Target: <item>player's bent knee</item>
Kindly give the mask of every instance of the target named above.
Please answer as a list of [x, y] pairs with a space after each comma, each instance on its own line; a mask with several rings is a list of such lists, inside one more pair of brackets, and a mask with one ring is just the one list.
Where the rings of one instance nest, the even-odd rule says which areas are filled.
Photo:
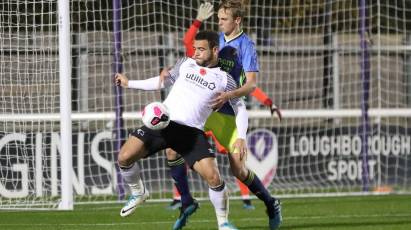
[[205, 178], [207, 182], [210, 187], [215, 187], [221, 185], [222, 181], [221, 177], [220, 177], [219, 173], [213, 173], [209, 175]]
[[246, 178], [248, 175], [248, 170], [245, 165], [245, 161], [241, 160], [238, 156], [240, 155], [238, 154], [231, 154], [229, 158], [230, 162], [230, 167], [231, 171], [235, 177], [241, 180], [246, 179]]
[[177, 159], [178, 155], [177, 152], [170, 148], [169, 148], [167, 149], [166, 150], [166, 156], [168, 160], [173, 160]]
[[126, 154], [121, 154], [121, 151], [120, 154], [118, 156], [118, 161], [117, 161], [119, 166], [123, 166], [125, 167], [131, 165], [133, 163], [131, 159], [127, 157], [126, 158]]
[[235, 167], [231, 167], [231, 170], [234, 176], [241, 181], [245, 180], [247, 178], [248, 174], [248, 170], [244, 167], [239, 167], [241, 168]]
[[122, 148], [118, 156], [118, 160], [117, 160], [119, 165], [122, 166], [128, 166], [134, 163], [135, 161], [134, 157], [133, 157], [135, 154], [126, 148]]

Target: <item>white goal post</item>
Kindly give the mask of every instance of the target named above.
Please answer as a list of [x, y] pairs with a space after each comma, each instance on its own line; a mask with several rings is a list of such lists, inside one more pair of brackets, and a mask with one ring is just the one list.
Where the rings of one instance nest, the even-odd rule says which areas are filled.
[[72, 178], [73, 176], [71, 171], [72, 161], [72, 143], [71, 136], [72, 138], [71, 98], [71, 51], [70, 26], [70, 17], [68, 7], [69, 9], [69, 0], [58, 0], [58, 4], [59, 32], [58, 36], [59, 50], [59, 66], [60, 112], [60, 124], [61, 146], [60, 152], [61, 156], [61, 200], [58, 207], [61, 210], [72, 210], [74, 206]]
[[[81, 203], [122, 201], [128, 192], [116, 168], [116, 140], [124, 141], [125, 135], [141, 125], [140, 110], [149, 102], [162, 100], [167, 92], [145, 92], [128, 89], [122, 91], [122, 105], [113, 82], [115, 69], [120, 69], [132, 79], [143, 79], [157, 75], [160, 69], [171, 65], [185, 53], [181, 39], [196, 15], [196, 11], [201, 1], [191, 1], [191, 5], [176, 1], [121, 1], [119, 26], [114, 26], [114, 0], [41, 0], [37, 1], [1, 1], [0, 9], [0, 209], [73, 209], [73, 205]], [[258, 86], [282, 109], [283, 121], [274, 117], [253, 96], [246, 100], [250, 117], [247, 141], [249, 151], [247, 166], [253, 169], [272, 193], [279, 196], [378, 194], [389, 192], [407, 193], [411, 191], [411, 129], [411, 12], [406, 10], [411, 5], [405, 1], [393, 3], [389, 0], [367, 1], [303, 1], [262, 0], [249, 2], [243, 28], [255, 42], [259, 60]], [[154, 201], [171, 200], [172, 182], [164, 153], [160, 153], [141, 162], [142, 175]], [[226, 155], [218, 154], [217, 158], [221, 172], [233, 196], [237, 196], [239, 190], [229, 168]], [[207, 187], [197, 174], [189, 171], [189, 186], [197, 198], [207, 198]], [[217, 15], [203, 23], [200, 29], [218, 30]], [[117, 117], [120, 113], [124, 125], [119, 129]], [[216, 8], [219, 1], [211, 1]]]

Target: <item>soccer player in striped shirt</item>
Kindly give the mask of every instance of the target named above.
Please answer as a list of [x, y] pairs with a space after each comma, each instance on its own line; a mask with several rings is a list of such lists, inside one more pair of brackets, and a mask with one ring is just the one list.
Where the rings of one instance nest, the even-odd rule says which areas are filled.
[[[164, 102], [170, 113], [170, 123], [164, 130], [151, 130], [144, 126], [134, 131], [121, 149], [118, 158], [118, 162], [123, 179], [130, 187], [132, 194], [120, 213], [121, 216], [127, 216], [134, 212], [136, 207], [147, 199], [148, 193], [139, 175], [139, 169], [136, 161], [149, 156], [163, 149], [172, 148], [179, 152], [189, 167], [199, 173], [209, 186], [209, 197], [215, 209], [219, 230], [236, 230], [236, 228], [228, 222], [228, 193], [224, 182], [220, 176], [218, 168], [216, 164], [214, 152], [207, 140], [203, 130], [207, 117], [211, 114], [212, 110], [210, 103], [219, 93], [234, 90], [238, 87], [236, 81], [227, 73], [218, 67], [218, 34], [210, 31], [203, 31], [196, 35], [194, 46], [196, 50], [193, 59], [187, 57], [180, 60], [168, 74], [167, 78], [160, 84], [164, 86], [173, 86]], [[238, 131], [238, 136], [234, 144], [234, 149], [243, 157], [246, 153], [247, 149], [245, 137], [248, 125], [248, 117], [244, 103], [241, 98], [230, 98], [229, 102], [236, 116], [235, 121]], [[158, 90], [159, 76], [145, 80], [135, 81], [129, 81], [127, 77], [121, 74], [116, 74], [116, 83], [124, 87], [147, 90]], [[185, 225], [189, 216], [193, 214], [199, 206], [193, 198], [188, 202], [183, 204], [180, 215], [173, 227], [174, 230], [182, 229]]]
[[[221, 31], [219, 38], [220, 47], [219, 60], [220, 67], [231, 74], [241, 86], [246, 78], [245, 84], [239, 89], [221, 94], [214, 102], [214, 106], [218, 107], [229, 98], [247, 95], [255, 89], [256, 76], [259, 69], [258, 65], [257, 56], [253, 43], [241, 29], [241, 21], [244, 14], [244, 6], [242, 2], [238, 0], [224, 0], [220, 3], [218, 12], [219, 24]], [[233, 112], [224, 104], [220, 110], [209, 117], [205, 126], [205, 130], [211, 130], [218, 141], [229, 153], [229, 157], [231, 169], [234, 175], [241, 181], [261, 200], [266, 204], [269, 221], [269, 226], [271, 230], [276, 229], [280, 226], [282, 219], [280, 201], [271, 196], [254, 172], [245, 167], [245, 158], [235, 153], [231, 146], [236, 137], [237, 132], [234, 125]], [[167, 150], [167, 156], [171, 170], [172, 177], [177, 182], [176, 186], [181, 195], [182, 201], [190, 199], [191, 195], [186, 182], [187, 178], [185, 170], [184, 162], [173, 150]], [[199, 12], [200, 18], [197, 17], [185, 36], [184, 41], [188, 56], [192, 55], [194, 50], [192, 45], [194, 37], [201, 24], [201, 21], [206, 19], [211, 16], [212, 7], [210, 3], [206, 3], [200, 6]], [[258, 95], [259, 100], [269, 104], [273, 112], [277, 109], [269, 98], [261, 91], [254, 91], [253, 96]], [[281, 113], [277, 110], [279, 118], [281, 118]], [[245, 73], [241, 71], [244, 69]]]

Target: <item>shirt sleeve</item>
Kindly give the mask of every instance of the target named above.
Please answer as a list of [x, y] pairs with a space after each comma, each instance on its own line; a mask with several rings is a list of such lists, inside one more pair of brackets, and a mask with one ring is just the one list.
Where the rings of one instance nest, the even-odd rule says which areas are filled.
[[254, 42], [250, 41], [249, 42], [242, 46], [242, 52], [241, 56], [243, 68], [245, 72], [259, 72], [259, 67], [257, 55]]
[[[236, 90], [238, 87], [237, 83], [236, 82], [231, 75], [227, 74], [227, 84], [225, 90], [225, 92]], [[239, 98], [233, 98], [229, 100], [230, 104], [232, 104], [230, 103], [236, 104], [238, 100], [242, 100]]]
[[185, 34], [183, 39], [183, 43], [185, 47], [186, 51], [186, 55], [187, 57], [191, 57], [194, 55], [194, 51], [193, 44], [195, 36], [197, 33], [197, 32], [201, 25], [201, 21], [197, 20], [194, 20], [192, 24]]
[[238, 138], [245, 139], [246, 139], [246, 137], [248, 126], [248, 114], [246, 110], [246, 107], [243, 101], [243, 100], [240, 99], [233, 107], [233, 109], [236, 115], [236, 124], [238, 136]]
[[274, 103], [272, 101], [263, 90], [257, 87], [256, 87], [254, 91], [250, 94], [254, 97], [262, 104], [266, 106], [272, 107], [270, 106]]
[[180, 69], [181, 65], [186, 61], [189, 59], [186, 57], [184, 57], [177, 61], [177, 62], [171, 70], [169, 71], [170, 75], [170, 76], [166, 78], [169, 82], [166, 82], [167, 86], [169, 84], [174, 84], [174, 83], [177, 79], [179, 77]]
[[[246, 110], [246, 107], [243, 100], [240, 98], [233, 98], [229, 100], [230, 105], [233, 109], [233, 110], [236, 115], [236, 125], [238, 133], [238, 138], [246, 139], [246, 134], [248, 127], [248, 114]], [[233, 79], [231, 75], [227, 74], [227, 83], [225, 92], [230, 91], [237, 89], [238, 86], [234, 79]]]
[[145, 90], [157, 90], [164, 87], [164, 84], [160, 85], [160, 77], [158, 76], [143, 80], [129, 80], [128, 84], [128, 88], [138, 89]]

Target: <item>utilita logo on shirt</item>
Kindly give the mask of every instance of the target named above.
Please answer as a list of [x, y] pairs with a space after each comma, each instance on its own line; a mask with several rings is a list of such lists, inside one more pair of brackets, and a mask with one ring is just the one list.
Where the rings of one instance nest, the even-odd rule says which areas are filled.
[[198, 75], [194, 74], [186, 74], [186, 79], [190, 80], [203, 88], [205, 87], [211, 90], [214, 90], [216, 87], [214, 82], [208, 82]]

